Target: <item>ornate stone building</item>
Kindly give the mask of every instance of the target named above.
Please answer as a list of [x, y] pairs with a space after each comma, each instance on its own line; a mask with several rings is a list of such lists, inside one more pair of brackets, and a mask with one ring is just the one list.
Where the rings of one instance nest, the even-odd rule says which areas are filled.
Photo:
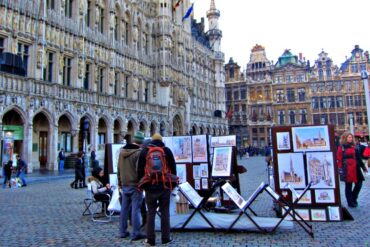
[[[287, 50], [279, 57], [277, 63], [273, 65], [267, 60], [263, 46], [256, 45], [252, 50], [250, 61], [247, 65], [246, 76], [239, 72], [238, 87], [234, 87], [236, 80], [230, 78], [231, 73], [235, 72], [236, 67], [241, 68], [233, 60], [225, 65], [226, 81], [225, 85], [226, 91], [226, 105], [233, 105], [233, 115], [229, 118], [230, 132], [236, 134], [239, 128], [247, 129], [247, 133], [243, 133], [246, 137], [244, 142], [239, 144], [244, 146], [251, 145], [258, 147], [264, 147], [270, 139], [270, 127], [276, 125], [335, 124], [335, 133], [338, 137], [345, 131], [350, 129], [350, 123], [352, 118], [355, 136], [368, 138], [367, 124], [366, 105], [363, 84], [360, 73], [363, 69], [369, 71], [369, 54], [357, 46], [352, 50], [351, 55], [339, 68], [335, 65], [330, 57], [323, 50], [312, 67], [301, 55], [297, 56]], [[248, 98], [242, 100], [236, 105], [235, 100], [242, 91], [247, 91]], [[244, 114], [246, 118], [240, 123], [239, 116]], [[246, 111], [240, 109], [239, 105], [245, 105]]]
[[120, 143], [125, 134], [140, 129], [148, 136], [159, 131], [164, 135], [206, 134], [222, 135], [227, 133], [227, 121], [219, 115], [225, 112], [224, 89], [224, 56], [220, 49], [222, 34], [218, 27], [219, 12], [215, 6], [215, 1], [211, 0], [210, 8], [207, 14], [209, 29], [206, 33], [203, 25], [189, 19], [181, 20], [191, 4], [189, 0], [183, 0], [179, 6], [175, 8], [176, 0], [46, 0], [42, 1], [30, 0], [2, 0], [0, 4], [0, 54], [11, 53], [21, 55], [26, 73], [26, 77], [0, 72], [0, 126], [3, 131], [2, 139], [12, 132], [14, 140], [13, 152], [21, 154], [28, 161], [30, 173], [34, 169], [44, 168], [57, 171], [57, 157], [58, 149], [63, 147], [68, 153], [75, 152], [82, 149], [85, 130], [87, 142], [100, 150], [107, 143]]

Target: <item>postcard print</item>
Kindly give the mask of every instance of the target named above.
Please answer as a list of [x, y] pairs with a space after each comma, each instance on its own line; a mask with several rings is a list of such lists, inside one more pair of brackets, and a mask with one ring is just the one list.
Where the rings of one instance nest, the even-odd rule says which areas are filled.
[[289, 150], [291, 149], [290, 144], [290, 133], [288, 132], [278, 132], [276, 133], [277, 145], [277, 149], [280, 150]]
[[177, 175], [179, 178], [179, 182], [180, 184], [186, 182], [187, 180], [186, 165], [184, 164], [177, 164], [176, 167], [176, 171]]
[[334, 169], [333, 152], [307, 152], [306, 154], [307, 164], [308, 182], [312, 182], [311, 188], [335, 188], [335, 176]]
[[326, 189], [319, 189], [315, 190], [315, 202], [318, 203], [335, 203], [335, 197], [334, 190]]
[[335, 206], [329, 206], [328, 208], [329, 216], [329, 220], [332, 221], [340, 221], [341, 219], [339, 207]]
[[213, 163], [212, 170], [212, 176], [215, 177], [226, 177], [230, 176], [231, 172], [231, 165], [232, 147], [218, 147], [214, 149]]
[[311, 209], [311, 215], [312, 221], [326, 221], [326, 210], [324, 209]]
[[173, 153], [176, 163], [184, 163], [191, 162], [192, 160], [191, 140], [191, 136], [183, 136], [175, 137], [177, 136], [173, 137], [172, 138], [172, 148], [171, 150]]
[[207, 162], [208, 160], [207, 154], [208, 156], [207, 149], [207, 136], [205, 135], [194, 135], [196, 136], [192, 136], [192, 138], [193, 162]]
[[215, 136], [211, 138], [211, 146], [214, 147], [219, 147], [232, 146], [236, 146], [236, 136], [234, 135], [231, 135], [227, 136]]
[[303, 157], [303, 153], [280, 153], [277, 155], [278, 159], [278, 166], [279, 180], [280, 188], [283, 189], [288, 187], [288, 183], [292, 188], [305, 188], [306, 184], [304, 164]]
[[293, 146], [294, 152], [304, 151], [326, 151], [330, 150], [330, 144], [329, 137], [328, 126], [309, 126], [305, 127], [292, 127], [292, 136]]

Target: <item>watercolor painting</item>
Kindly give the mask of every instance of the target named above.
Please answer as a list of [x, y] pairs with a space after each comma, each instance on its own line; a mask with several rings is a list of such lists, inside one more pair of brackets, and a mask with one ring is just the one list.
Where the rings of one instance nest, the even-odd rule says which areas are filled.
[[329, 137], [328, 126], [310, 126], [306, 127], [292, 127], [292, 134], [293, 146], [294, 152], [305, 151], [330, 151], [330, 144]]
[[279, 183], [281, 189], [287, 188], [288, 184], [294, 188], [305, 188], [306, 184], [304, 164], [303, 155], [302, 153], [280, 153], [277, 155], [278, 159], [278, 165]]
[[335, 184], [334, 161], [332, 152], [307, 152], [306, 154], [307, 164], [308, 182], [312, 182], [311, 188], [335, 188]]

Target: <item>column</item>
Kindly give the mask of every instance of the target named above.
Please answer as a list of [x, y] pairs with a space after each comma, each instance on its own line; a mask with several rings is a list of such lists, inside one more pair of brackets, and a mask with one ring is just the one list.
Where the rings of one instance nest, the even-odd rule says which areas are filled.
[[49, 149], [48, 152], [49, 153], [48, 158], [48, 164], [49, 170], [53, 171], [57, 171], [58, 169], [57, 157], [58, 151], [58, 125], [56, 124], [57, 125], [50, 124], [50, 131], [51, 133], [49, 134], [50, 138], [50, 144], [48, 148]]
[[31, 173], [32, 173], [34, 167], [33, 166], [32, 154], [33, 136], [33, 127], [32, 123], [27, 123], [29, 124], [25, 124], [25, 134], [23, 142], [23, 148], [24, 158], [25, 158], [28, 165], [28, 172]]

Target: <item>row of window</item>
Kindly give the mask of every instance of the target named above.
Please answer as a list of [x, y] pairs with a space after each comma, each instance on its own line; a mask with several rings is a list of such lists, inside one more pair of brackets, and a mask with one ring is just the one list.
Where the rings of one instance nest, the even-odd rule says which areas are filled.
[[[312, 97], [311, 101], [311, 105], [313, 109], [329, 109], [340, 108], [344, 107], [343, 96], [328, 96], [326, 97]], [[366, 102], [365, 97], [364, 95], [353, 95], [355, 96], [350, 95], [345, 97], [346, 101], [346, 106], [349, 107], [357, 107], [366, 106]]]

